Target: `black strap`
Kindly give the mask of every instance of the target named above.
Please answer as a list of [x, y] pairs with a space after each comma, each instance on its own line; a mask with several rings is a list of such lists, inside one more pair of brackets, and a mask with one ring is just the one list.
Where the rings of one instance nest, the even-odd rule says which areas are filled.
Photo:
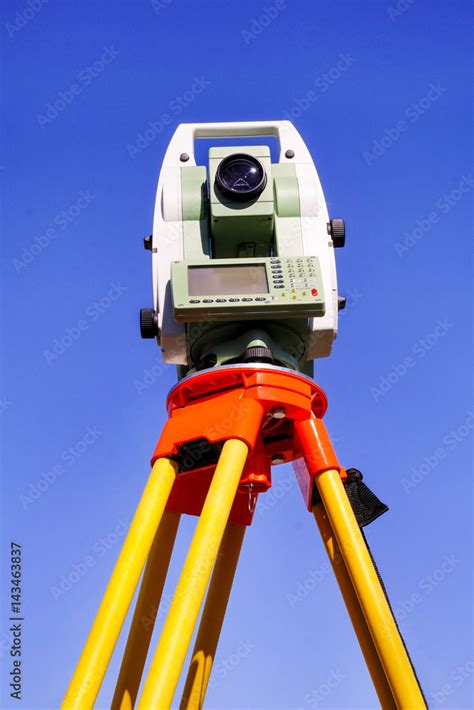
[[363, 476], [361, 472], [355, 468], [347, 469], [348, 480], [345, 489], [358, 523], [361, 528], [369, 524], [388, 511], [388, 506], [379, 500], [377, 496], [373, 493], [363, 481]]
[[375, 570], [389, 607], [391, 613], [396, 627], [405, 650], [421, 694], [425, 702], [427, 708], [429, 707], [414, 664], [411, 657], [400, 629], [394, 612], [382, 577], [378, 568], [367, 540], [363, 531], [361, 531]]
[[[383, 514], [388, 511], [388, 506], [382, 503], [363, 481], [363, 476], [361, 472], [354, 468], [346, 469], [348, 479], [345, 485], [346, 492], [358, 523], [361, 528], [369, 524]], [[322, 502], [316, 486], [314, 486], [312, 505]]]

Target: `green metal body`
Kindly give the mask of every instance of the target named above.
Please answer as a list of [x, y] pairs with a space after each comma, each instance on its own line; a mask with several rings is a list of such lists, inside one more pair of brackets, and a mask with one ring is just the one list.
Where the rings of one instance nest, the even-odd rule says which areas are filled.
[[[210, 148], [209, 153], [209, 198], [213, 257], [231, 259], [270, 255], [273, 245], [274, 223], [274, 206], [272, 172], [269, 146], [255, 147], [229, 148]], [[223, 159], [237, 152], [252, 155], [262, 164], [267, 176], [266, 186], [257, 198], [246, 202], [236, 202], [224, 197], [220, 194], [215, 181], [217, 168]]]
[[[295, 369], [304, 369], [308, 335], [308, 318], [325, 315], [325, 301], [319, 261], [316, 257], [300, 257], [303, 252], [298, 184], [294, 164], [272, 164], [268, 145], [210, 148], [208, 172], [204, 166], [181, 166], [183, 238], [183, 261], [173, 263], [171, 276], [174, 316], [177, 321], [186, 323], [186, 342], [190, 362], [194, 363], [210, 352], [216, 355], [218, 364], [231, 360], [256, 342], [270, 348], [279, 362]], [[225, 286], [222, 293], [190, 295], [188, 285], [188, 270], [190, 266], [221, 266], [226, 265], [265, 266], [268, 292], [252, 293], [248, 291], [225, 293]], [[233, 202], [223, 197], [215, 185], [216, 170], [222, 159], [237, 152], [252, 155], [262, 163], [267, 176], [266, 187], [256, 199], [246, 202]], [[273, 277], [278, 270], [279, 284]], [[181, 376], [188, 370], [181, 368]]]

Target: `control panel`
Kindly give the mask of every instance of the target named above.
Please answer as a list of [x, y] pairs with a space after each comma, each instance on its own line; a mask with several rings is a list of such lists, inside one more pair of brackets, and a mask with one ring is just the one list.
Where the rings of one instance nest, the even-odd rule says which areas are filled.
[[175, 320], [179, 322], [202, 321], [203, 317], [210, 320], [283, 318], [316, 317], [325, 315], [325, 303], [319, 259], [315, 256], [287, 257], [269, 257], [238, 259], [218, 259], [176, 262], [172, 263], [171, 278], [174, 314]]

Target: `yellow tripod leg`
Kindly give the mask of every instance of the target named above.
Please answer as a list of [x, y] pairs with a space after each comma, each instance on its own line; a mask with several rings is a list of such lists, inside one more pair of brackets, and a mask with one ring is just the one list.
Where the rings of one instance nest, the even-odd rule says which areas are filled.
[[180, 710], [199, 710], [203, 705], [219, 638], [245, 532], [245, 526], [228, 523], [222, 541], [212, 576], [197, 636], [180, 706]]
[[135, 609], [111, 707], [114, 710], [132, 710], [135, 703], [151, 639], [177, 532], [180, 518], [180, 514], [171, 511], [165, 510], [148, 557]]
[[395, 702], [389, 685], [369, 631], [356, 594], [353, 587], [338, 545], [323, 505], [319, 503], [313, 507], [313, 512], [339, 587], [349, 614], [355, 632], [381, 705], [384, 710], [396, 710], [397, 706]]
[[142, 710], [163, 710], [170, 707], [209, 580], [217, 555], [248, 453], [248, 446], [238, 439], [230, 439], [224, 445], [217, 465], [175, 593], [142, 694], [138, 707]]
[[329, 470], [316, 477], [316, 484], [333, 530], [375, 646], [393, 695], [397, 707], [405, 710], [427, 708], [398, 630], [363, 537], [340, 478], [339, 473], [335, 470]]
[[175, 479], [177, 465], [164, 457], [155, 463], [132, 522], [83, 651], [61, 707], [65, 710], [88, 710], [93, 707], [136, 587], [154, 538]]

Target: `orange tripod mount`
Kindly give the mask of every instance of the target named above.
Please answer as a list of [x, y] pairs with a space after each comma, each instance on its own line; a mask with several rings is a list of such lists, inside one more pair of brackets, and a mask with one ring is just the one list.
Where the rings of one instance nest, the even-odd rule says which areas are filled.
[[129, 710], [135, 706], [180, 515], [186, 513], [200, 517], [138, 704], [139, 710], [170, 708], [205, 594], [208, 590], [180, 708], [202, 708], [245, 529], [251, 524], [258, 496], [271, 486], [271, 464], [293, 462], [297, 478], [309, 511], [313, 512], [382, 707], [387, 708], [426, 708], [423, 696], [385, 594], [345, 490], [347, 474], [338, 461], [322, 420], [328, 404], [325, 394], [312, 379], [300, 373], [277, 366], [258, 363], [220, 366], [188, 375], [173, 388], [167, 398], [168, 418], [152, 458], [152, 472], [62, 706], [79, 710], [93, 706], [146, 560], [145, 569], [111, 708]]
[[314, 381], [304, 375], [281, 368], [259, 364], [255, 366], [235, 365], [202, 371], [184, 379], [173, 388], [167, 398], [168, 419], [152, 458], [152, 464], [161, 457], [176, 458], [184, 470], [176, 480], [166, 509], [200, 516], [216, 463], [202, 466], [199, 460], [207, 456], [217, 459], [216, 455], [223, 442], [230, 439], [238, 439], [246, 442], [249, 452], [246, 464], [229, 517], [230, 522], [250, 526], [258, 495], [271, 487], [271, 464], [289, 462], [304, 456], [307, 468], [305, 475], [298, 478], [310, 511], [314, 477], [323, 470], [334, 469], [340, 471], [342, 479], [346, 479], [345, 471], [340, 467], [322, 421], [327, 405], [326, 396]]

